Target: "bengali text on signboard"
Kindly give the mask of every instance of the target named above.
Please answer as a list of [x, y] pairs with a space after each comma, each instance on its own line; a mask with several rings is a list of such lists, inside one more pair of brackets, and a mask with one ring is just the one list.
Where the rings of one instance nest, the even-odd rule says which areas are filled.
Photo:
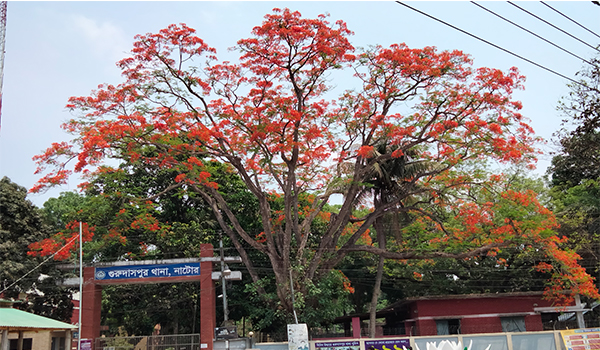
[[348, 341], [346, 342], [316, 342], [315, 344], [315, 348], [319, 350], [359, 350], [360, 348], [360, 342], [358, 341]]
[[195, 263], [162, 264], [146, 265], [117, 266], [105, 267], [95, 267], [95, 280], [136, 279], [150, 278], [171, 277], [200, 276], [200, 262]]
[[383, 340], [365, 341], [365, 349], [370, 350], [402, 350], [403, 347], [408, 348], [410, 347], [410, 340], [407, 338], [403, 339], [391, 339]]
[[590, 328], [586, 329], [580, 329], [566, 330], [560, 331], [567, 350], [581, 350], [596, 349], [600, 349], [600, 328]]
[[80, 344], [80, 350], [91, 350], [92, 348], [92, 340], [90, 339], [81, 339]]

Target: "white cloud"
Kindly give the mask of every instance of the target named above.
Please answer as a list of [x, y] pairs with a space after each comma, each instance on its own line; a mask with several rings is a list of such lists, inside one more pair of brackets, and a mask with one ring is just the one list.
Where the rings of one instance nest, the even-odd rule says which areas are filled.
[[72, 22], [78, 31], [85, 39], [95, 54], [106, 55], [108, 59], [114, 62], [127, 56], [131, 43], [126, 36], [123, 30], [114, 24], [107, 22], [100, 23], [97, 21], [81, 15], [72, 15]]

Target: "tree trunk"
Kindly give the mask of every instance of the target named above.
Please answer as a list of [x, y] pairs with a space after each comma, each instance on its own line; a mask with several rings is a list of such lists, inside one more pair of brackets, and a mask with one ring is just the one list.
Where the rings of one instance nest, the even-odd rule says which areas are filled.
[[375, 338], [376, 328], [376, 315], [378, 298], [380, 293], [380, 289], [382, 278], [383, 272], [384, 258], [380, 255], [378, 266], [375, 285], [373, 289], [373, 294], [370, 309], [369, 336], [371, 338]]
[[[376, 328], [376, 318], [377, 304], [381, 288], [382, 277], [383, 275], [384, 257], [379, 256], [379, 260], [378, 265], [376, 276], [376, 281], [373, 289], [373, 293], [370, 308], [369, 336], [371, 338], [375, 338]], [[378, 218], [375, 223], [374, 226], [377, 233], [377, 237], [378, 243], [380, 248], [385, 249], [386, 247], [386, 242], [384, 230], [382, 220], [382, 218]]]

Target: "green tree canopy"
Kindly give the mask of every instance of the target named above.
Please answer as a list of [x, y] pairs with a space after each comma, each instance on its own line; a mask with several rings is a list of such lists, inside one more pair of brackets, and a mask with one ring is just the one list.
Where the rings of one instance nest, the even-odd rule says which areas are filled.
[[564, 115], [563, 128], [556, 135], [560, 148], [552, 160], [552, 164], [548, 171], [550, 175], [553, 186], [567, 185], [567, 187], [579, 185], [583, 180], [597, 180], [600, 176], [600, 59], [597, 57], [590, 60], [593, 65], [588, 65], [578, 73], [578, 83], [569, 84], [570, 92], [568, 96], [564, 97], [559, 106], [559, 111]]
[[39, 210], [31, 201], [27, 200], [27, 190], [5, 177], [0, 180], [0, 294], [5, 298], [11, 298], [18, 299], [20, 293], [25, 293], [27, 299], [17, 307], [45, 316], [60, 320], [69, 322], [72, 313], [71, 292], [60, 288], [56, 286], [56, 277], [61, 274], [51, 265], [38, 266], [42, 261], [27, 255], [29, 245], [49, 236], [51, 229], [45, 223]]

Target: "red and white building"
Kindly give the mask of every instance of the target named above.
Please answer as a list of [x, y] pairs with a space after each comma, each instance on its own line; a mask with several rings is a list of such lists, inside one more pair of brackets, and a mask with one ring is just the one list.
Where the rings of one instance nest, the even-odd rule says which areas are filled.
[[[542, 331], [558, 321], [558, 316], [562, 313], [574, 313], [580, 317], [585, 310], [581, 304], [577, 301], [565, 306], [555, 306], [552, 301], [543, 299], [543, 292], [519, 292], [515, 293], [481, 294], [430, 296], [408, 298], [397, 302], [377, 312], [377, 319], [385, 319], [385, 323], [378, 325], [378, 336], [395, 335], [420, 336], [485, 333]], [[361, 322], [369, 319], [369, 314], [360, 314], [341, 317], [336, 319], [336, 323], [341, 323], [345, 325], [346, 336], [360, 337], [360, 329], [364, 327]]]

